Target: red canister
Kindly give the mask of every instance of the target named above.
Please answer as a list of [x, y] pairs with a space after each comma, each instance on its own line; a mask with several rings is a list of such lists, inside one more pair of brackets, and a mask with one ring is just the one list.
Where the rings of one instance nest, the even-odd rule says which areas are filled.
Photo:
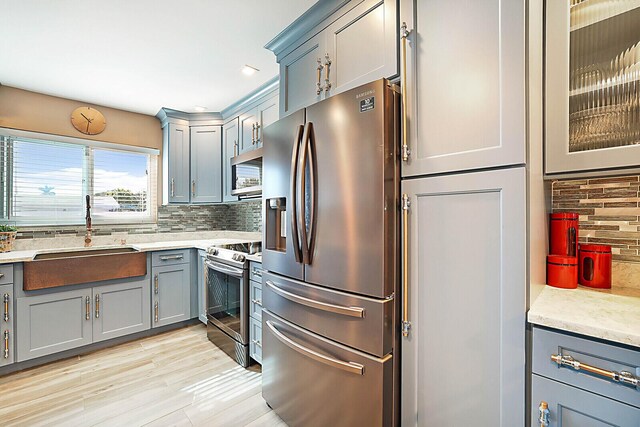
[[564, 213], [553, 213], [550, 217], [550, 254], [577, 257], [578, 255], [578, 241], [579, 219], [579, 213], [566, 212]]
[[551, 286], [560, 288], [573, 289], [577, 288], [578, 280], [578, 260], [576, 257], [572, 257], [556, 255], [547, 255], [547, 284]]
[[611, 247], [606, 245], [581, 244], [579, 252], [579, 281], [580, 285], [594, 288], [611, 289], [612, 264], [612, 258]]

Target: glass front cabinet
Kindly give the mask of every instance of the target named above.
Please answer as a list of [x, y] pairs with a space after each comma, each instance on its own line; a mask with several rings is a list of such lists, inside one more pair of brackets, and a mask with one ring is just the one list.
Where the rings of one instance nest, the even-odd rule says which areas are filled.
[[545, 73], [545, 169], [546, 175], [604, 170], [618, 168], [640, 167], [640, 0], [546, 0]]

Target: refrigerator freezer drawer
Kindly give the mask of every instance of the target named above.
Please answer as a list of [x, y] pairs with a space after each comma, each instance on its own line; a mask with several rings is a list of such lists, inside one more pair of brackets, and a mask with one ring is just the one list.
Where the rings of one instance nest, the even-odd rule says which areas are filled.
[[393, 344], [393, 299], [377, 299], [358, 296], [289, 279], [264, 271], [262, 295], [264, 308], [281, 317], [315, 333], [370, 354], [380, 357], [391, 352]]
[[263, 398], [288, 425], [309, 427], [320, 426], [393, 426], [393, 375], [392, 356], [388, 355], [383, 358], [376, 358], [351, 349], [300, 328], [265, 311], [263, 315]]

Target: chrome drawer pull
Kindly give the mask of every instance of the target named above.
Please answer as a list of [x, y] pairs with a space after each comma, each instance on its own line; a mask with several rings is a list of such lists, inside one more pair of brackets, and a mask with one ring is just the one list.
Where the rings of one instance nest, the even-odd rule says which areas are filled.
[[267, 321], [266, 324], [278, 340], [292, 349], [297, 352], [319, 362], [345, 371], [359, 375], [364, 375], [364, 366], [354, 362], [347, 362], [332, 358], [305, 347], [295, 342], [287, 337], [275, 328], [271, 321]]
[[253, 343], [259, 347], [263, 348], [262, 347], [261, 342], [258, 340], [252, 340]]
[[173, 255], [169, 256], [160, 256], [160, 260], [162, 261], [175, 260], [181, 260], [185, 257], [182, 255]]
[[4, 277], [5, 276], [4, 273], [0, 273], [0, 279]]
[[262, 307], [262, 301], [258, 299], [252, 299], [251, 302]]
[[257, 276], [262, 277], [262, 270], [258, 268], [254, 267], [253, 270], [253, 275]]
[[549, 419], [550, 417], [550, 412], [548, 408], [548, 403], [542, 400], [538, 408], [539, 412], [539, 417], [538, 421], [540, 427], [548, 427], [550, 423]]
[[5, 322], [8, 322], [9, 320], [9, 309], [10, 297], [8, 293], [5, 293], [3, 297], [4, 309], [4, 316], [3, 318]]
[[559, 366], [567, 366], [571, 367], [577, 371], [584, 371], [603, 377], [607, 378], [615, 382], [630, 385], [637, 388], [640, 384], [640, 379], [631, 373], [626, 371], [617, 372], [603, 369], [579, 362], [570, 356], [556, 355], [555, 354], [551, 356], [551, 360]]
[[299, 296], [284, 290], [275, 285], [272, 281], [268, 280], [265, 283], [278, 295], [290, 301], [313, 308], [319, 309], [320, 310], [344, 315], [353, 317], [364, 318], [365, 309], [358, 307], [349, 307], [316, 301], [305, 297]]

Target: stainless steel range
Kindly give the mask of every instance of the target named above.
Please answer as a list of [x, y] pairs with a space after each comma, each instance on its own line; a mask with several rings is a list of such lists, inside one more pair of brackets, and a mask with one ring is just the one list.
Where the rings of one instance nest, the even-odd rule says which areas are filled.
[[246, 368], [249, 364], [249, 264], [245, 255], [260, 252], [261, 243], [257, 241], [241, 244], [218, 245], [208, 248], [207, 253], [205, 276], [207, 308], [207, 334], [209, 339], [242, 366]]

